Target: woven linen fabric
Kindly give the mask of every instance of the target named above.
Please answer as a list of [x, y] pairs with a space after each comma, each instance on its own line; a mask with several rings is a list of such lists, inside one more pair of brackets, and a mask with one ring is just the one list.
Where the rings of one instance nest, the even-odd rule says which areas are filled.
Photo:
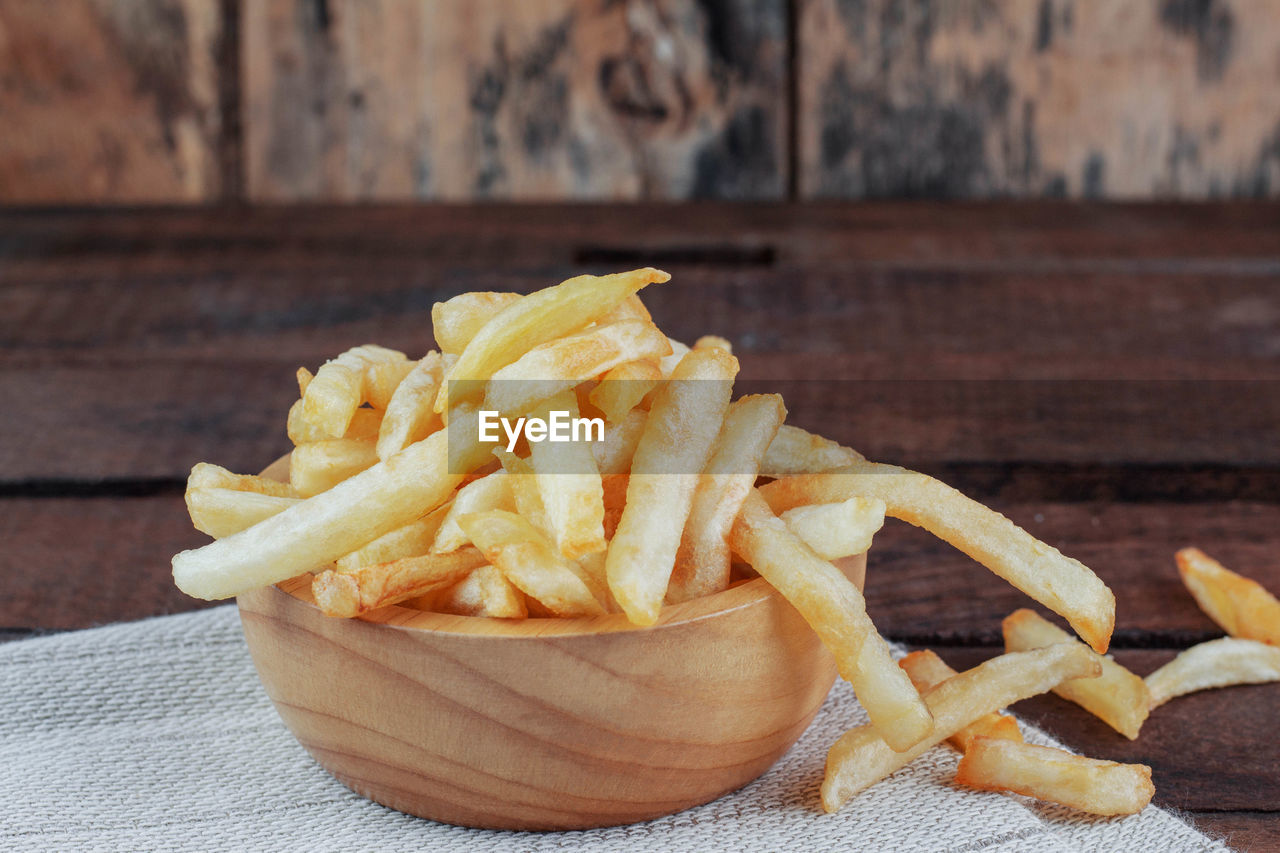
[[[1087, 851], [1207, 851], [1228, 849], [1167, 812], [1150, 806], [1137, 817], [1100, 819], [1009, 795], [961, 790], [951, 782], [959, 756], [947, 746], [937, 748], [857, 797], [835, 816], [821, 813], [818, 792], [826, 750], [842, 731], [866, 719], [846, 683], [839, 681], [810, 729], [771, 771], [751, 785], [712, 803], [643, 824], [584, 832], [530, 833], [470, 830], [418, 819], [387, 809], [350, 792], [317, 765], [287, 731], [258, 682], [233, 606], [0, 645], [0, 850], [236, 850], [303, 851], [418, 850], [539, 851], [571, 848], [648, 851], [668, 850]], [[1024, 723], [1029, 741], [1057, 746], [1053, 740]]]

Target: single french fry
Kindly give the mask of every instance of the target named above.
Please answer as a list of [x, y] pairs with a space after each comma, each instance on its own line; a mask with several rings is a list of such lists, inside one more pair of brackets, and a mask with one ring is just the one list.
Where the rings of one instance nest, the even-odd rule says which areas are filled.
[[312, 584], [312, 591], [317, 605], [326, 615], [336, 617], [352, 617], [451, 585], [485, 562], [477, 549], [468, 548], [448, 554], [427, 554], [364, 567], [347, 572], [328, 570], [316, 575]]
[[378, 461], [374, 442], [345, 439], [331, 439], [295, 446], [290, 458], [290, 481], [301, 497], [311, 497], [327, 490], [356, 474], [372, 466]]
[[870, 548], [875, 534], [883, 526], [885, 515], [885, 503], [879, 499], [856, 497], [838, 503], [797, 506], [779, 515], [789, 528], [825, 559], [833, 560], [865, 553]]
[[[586, 275], [572, 278], [560, 284], [525, 296], [500, 311], [475, 333], [447, 375], [437, 398], [435, 408], [439, 413], [459, 403], [478, 399], [485, 391], [479, 383], [539, 345], [581, 329], [607, 312], [628, 296], [650, 284], [666, 282], [670, 277], [667, 273], [648, 268], [600, 277]], [[455, 379], [460, 381], [456, 399], [450, 400], [450, 385]]]
[[975, 789], [991, 791], [1009, 791], [1103, 816], [1137, 814], [1150, 802], [1155, 790], [1151, 780], [1151, 768], [1145, 765], [1123, 764], [1084, 757], [1058, 749], [999, 739], [979, 737], [965, 753], [957, 769], [956, 783]]
[[1176, 559], [1182, 580], [1202, 610], [1231, 636], [1259, 641], [1273, 645], [1280, 645], [1280, 601], [1260, 584], [1228, 569], [1198, 549], [1186, 548], [1177, 552]]
[[697, 349], [718, 348], [732, 354], [732, 344], [726, 339], [722, 337], [714, 335], [706, 335], [699, 338], [695, 343], [693, 348]]
[[760, 461], [785, 417], [786, 410], [780, 395], [751, 395], [733, 402], [727, 409], [714, 451], [698, 482], [666, 595], [667, 602], [675, 603], [721, 591], [728, 587], [731, 561], [728, 537], [743, 502], [754, 485]]
[[1155, 708], [1175, 697], [1202, 690], [1238, 685], [1266, 683], [1280, 681], [1280, 648], [1253, 640], [1227, 637], [1199, 644], [1183, 651], [1175, 658], [1146, 677], [1146, 684], [1150, 691], [1151, 707]]
[[617, 322], [625, 320], [640, 320], [652, 323], [652, 318], [650, 313], [643, 303], [638, 294], [633, 293], [600, 318], [597, 322], [601, 324]]
[[494, 372], [486, 385], [483, 409], [496, 411], [507, 417], [515, 417], [529, 412], [547, 399], [623, 364], [637, 360], [656, 359], [669, 354], [671, 349], [665, 336], [648, 321], [628, 320], [606, 325], [592, 326], [578, 333], [555, 339], [531, 348], [515, 361]]
[[458, 523], [489, 562], [501, 570], [509, 581], [527, 595], [537, 600], [558, 616], [568, 617], [604, 614], [604, 609], [580, 577], [577, 570], [523, 517], [500, 509], [460, 516]]
[[[1014, 717], [994, 712], [979, 718], [947, 738], [947, 742], [961, 752], [966, 751], [977, 736], [995, 737], [1021, 741], [1023, 735]], [[932, 650], [920, 650], [909, 654], [898, 662], [918, 690], [924, 692], [958, 674]]]
[[523, 594], [494, 566], [486, 564], [475, 568], [467, 577], [453, 585], [437, 592], [403, 602], [408, 606], [449, 614], [490, 618], [518, 619], [527, 618], [528, 612]]
[[214, 488], [227, 489], [244, 492], [254, 492], [265, 495], [286, 498], [296, 498], [300, 495], [290, 484], [257, 475], [246, 475], [236, 474], [222, 467], [208, 463], [201, 462], [194, 465], [187, 480], [187, 490]]
[[[450, 440], [444, 429], [322, 493], [240, 532], [194, 550], [183, 551], [173, 558], [174, 583], [186, 594], [203, 599], [221, 599], [325, 567], [340, 557], [425, 514], [446, 501], [466, 474], [491, 458], [489, 445]], [[469, 421], [458, 435], [477, 436], [479, 423], [474, 410], [456, 415]]]
[[299, 396], [301, 397], [305, 395], [307, 389], [314, 376], [306, 367], [299, 367], [296, 372], [296, 379], [299, 389]]
[[469, 292], [460, 294], [444, 302], [436, 302], [432, 309], [432, 317], [434, 336], [442, 353], [459, 355], [478, 331], [499, 312], [521, 299], [520, 294], [508, 292]]
[[[551, 533], [552, 542], [564, 557], [572, 561], [589, 554], [604, 551], [606, 547], [603, 524], [604, 507], [601, 478], [588, 441], [552, 442], [554, 441], [530, 442], [530, 464], [533, 469], [544, 516]], [[548, 420], [550, 411], [567, 412], [570, 419], [580, 417], [575, 395], [570, 391], [563, 391], [546, 400], [533, 411], [533, 416]]]
[[710, 458], [727, 409], [738, 364], [733, 356], [718, 349], [691, 351], [677, 367], [652, 408], [634, 456], [624, 511], [609, 547], [606, 563], [610, 591], [631, 621], [639, 625], [652, 625], [658, 618], [701, 471]]
[[377, 410], [386, 410], [400, 384], [413, 370], [417, 362], [403, 357], [399, 359], [389, 359], [385, 361], [376, 361], [367, 368], [364, 383], [364, 401]]
[[896, 750], [905, 750], [929, 735], [933, 722], [920, 696], [905, 672], [894, 663], [887, 642], [879, 635], [867, 614], [862, 593], [842, 572], [829, 562], [820, 558], [776, 517], [755, 488], [746, 499], [732, 529], [730, 541], [733, 551], [747, 562], [795, 607], [834, 656], [840, 675], [848, 681], [879, 732]]
[[825, 473], [793, 476], [769, 483], [760, 489], [775, 512], [783, 512], [800, 505], [830, 503], [854, 497], [877, 498], [885, 502], [888, 515], [922, 527], [962, 551], [1023, 592], [1065, 618], [1085, 641], [1098, 653], [1106, 652], [1114, 623], [1115, 598], [1110, 589], [1086, 566], [1040, 541], [1002, 515], [923, 474], [889, 465], [861, 462]]
[[[1131, 740], [1136, 738], [1149, 713], [1151, 696], [1143, 679], [1108, 657], [1096, 655], [1103, 672], [1099, 678], [1065, 681], [1052, 689], [1055, 694], [1079, 705]], [[1064, 642], [1078, 642], [1068, 634], [1029, 609], [1020, 609], [1006, 617], [1002, 624], [1006, 651], [1021, 651]]]
[[[300, 399], [290, 408], [287, 419], [287, 433], [291, 443], [298, 445], [330, 439], [326, 432], [307, 420], [303, 413], [304, 401]], [[345, 433], [341, 438], [372, 441], [377, 439], [383, 418], [383, 410], [362, 407], [356, 409]]]
[[207, 487], [186, 490], [185, 499], [189, 515], [195, 528], [217, 539], [235, 534], [298, 503], [299, 498], [283, 497], [252, 491], [242, 491], [230, 488]]
[[471, 542], [456, 521], [463, 514], [496, 509], [515, 511], [516, 507], [511, 487], [512, 481], [506, 471], [499, 470], [462, 486], [455, 495], [435, 535], [431, 550], [437, 553], [446, 553], [467, 546]]
[[874, 725], [859, 726], [843, 734], [829, 750], [821, 793], [823, 808], [829, 813], [835, 812], [857, 794], [911, 762], [930, 748], [986, 715], [1000, 710], [1017, 701], [1045, 692], [1064, 680], [1100, 674], [1101, 667], [1082, 645], [1065, 643], [1031, 651], [1006, 653], [946, 680], [924, 692], [923, 697], [934, 720], [933, 730], [915, 746], [903, 752], [892, 750]]
[[591, 448], [598, 469], [603, 476], [629, 473], [637, 446], [644, 431], [648, 416], [647, 412], [640, 410], [632, 410], [625, 418], [617, 422], [606, 423], [603, 441], [593, 442]]
[[425, 437], [443, 426], [442, 418], [434, 411], [434, 401], [443, 379], [443, 360], [439, 353], [432, 351], [418, 361], [397, 386], [388, 403], [377, 434], [376, 452], [379, 459], [385, 459], [412, 443]]
[[589, 393], [589, 402], [603, 413], [610, 424], [621, 423], [661, 381], [663, 377], [658, 360], [637, 360], [623, 363], [605, 372], [596, 386]]
[[761, 465], [760, 475], [772, 478], [817, 473], [843, 467], [863, 460], [862, 456], [855, 451], [823, 437], [791, 425], [784, 424], [771, 444]]
[[450, 501], [432, 511], [424, 517], [410, 522], [337, 559], [333, 567], [338, 571], [347, 572], [371, 565], [390, 562], [408, 557], [421, 556], [432, 552], [432, 544], [438, 531], [454, 502]]
[[363, 345], [349, 350], [322, 365], [304, 391], [302, 417], [308, 426], [329, 438], [339, 438], [345, 435], [357, 408], [368, 399], [370, 368], [381, 363], [404, 363], [408, 360], [403, 353], [374, 345]]

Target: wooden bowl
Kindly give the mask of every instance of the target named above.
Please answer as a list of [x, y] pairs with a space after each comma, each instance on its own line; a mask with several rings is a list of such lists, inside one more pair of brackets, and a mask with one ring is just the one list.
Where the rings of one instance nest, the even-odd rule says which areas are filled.
[[[657, 625], [638, 629], [620, 615], [575, 619], [502, 620], [435, 614], [392, 605], [358, 619], [326, 618], [312, 602], [309, 574], [238, 597], [243, 629], [262, 683], [288, 728], [317, 761], [351, 790], [389, 807], [421, 817], [471, 827], [531, 830], [566, 830], [632, 823], [681, 811], [738, 789], [766, 771], [804, 732], [833, 685], [835, 662], [797, 612], [761, 579], [744, 582], [718, 594], [664, 608]], [[860, 586], [866, 559], [854, 558], [843, 567]]]

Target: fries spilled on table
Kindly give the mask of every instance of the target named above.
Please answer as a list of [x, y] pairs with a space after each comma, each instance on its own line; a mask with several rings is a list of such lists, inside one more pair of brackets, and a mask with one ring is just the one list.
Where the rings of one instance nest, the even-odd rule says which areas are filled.
[[[831, 745], [821, 797], [829, 812], [945, 739], [964, 752], [961, 783], [1026, 793], [1103, 814], [1131, 813], [1150, 800], [1150, 772], [1026, 746], [1016, 720], [1000, 712], [1020, 699], [1054, 689], [1134, 738], [1153, 703], [1212, 683], [1200, 660], [1226, 654], [1249, 679], [1275, 670], [1274, 661], [1251, 647], [1203, 653], [1146, 682], [1104, 657], [1115, 621], [1115, 597], [1092, 571], [986, 507], [926, 475], [866, 460], [854, 450], [786, 422], [785, 400], [774, 393], [733, 398], [739, 366], [730, 341], [707, 334], [688, 347], [657, 329], [639, 294], [671, 277], [650, 267], [607, 276], [580, 276], [531, 294], [465, 293], [434, 306], [432, 317], [437, 348], [418, 358], [374, 344], [355, 346], [311, 372], [298, 369], [299, 400], [282, 417], [293, 446], [287, 485], [202, 464], [193, 469], [186, 496], [192, 522], [216, 541], [173, 557], [174, 583], [193, 597], [217, 599], [308, 575], [316, 604], [328, 617], [356, 617], [394, 605], [483, 618], [624, 618], [642, 631], [670, 608], [759, 576], [795, 607], [827, 647], [870, 718]], [[931, 652], [917, 652], [898, 664], [868, 613], [862, 593], [834, 561], [865, 553], [888, 517], [931, 531], [1066, 620], [1083, 641], [1025, 611], [1006, 619], [1006, 653], [958, 674]], [[1191, 583], [1208, 612], [1258, 645], [1275, 639], [1255, 624], [1273, 603], [1237, 583], [1221, 594], [1204, 591], [1213, 579], [1198, 570]], [[563, 441], [557, 424], [587, 427]]]

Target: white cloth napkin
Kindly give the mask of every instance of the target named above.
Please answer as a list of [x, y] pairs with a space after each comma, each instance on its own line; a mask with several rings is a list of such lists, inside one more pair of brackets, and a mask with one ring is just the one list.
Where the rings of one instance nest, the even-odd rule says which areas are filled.
[[[958, 754], [941, 746], [856, 798], [836, 816], [820, 813], [817, 793], [827, 746], [853, 721], [866, 721], [848, 686], [840, 681], [808, 732], [769, 773], [744, 789], [710, 804], [640, 825], [582, 832], [537, 834], [463, 829], [407, 816], [367, 801], [336, 782], [305, 753], [280, 721], [256, 677], [233, 606], [0, 645], [0, 850], [195, 850], [343, 851], [401, 849], [427, 850], [536, 851], [578, 848], [649, 850], [1106, 851], [1212, 851], [1228, 849], [1155, 806], [1126, 819], [1094, 819], [1013, 796], [962, 790], [951, 784]], [[1052, 739], [1024, 724], [1029, 741], [1054, 745]]]

